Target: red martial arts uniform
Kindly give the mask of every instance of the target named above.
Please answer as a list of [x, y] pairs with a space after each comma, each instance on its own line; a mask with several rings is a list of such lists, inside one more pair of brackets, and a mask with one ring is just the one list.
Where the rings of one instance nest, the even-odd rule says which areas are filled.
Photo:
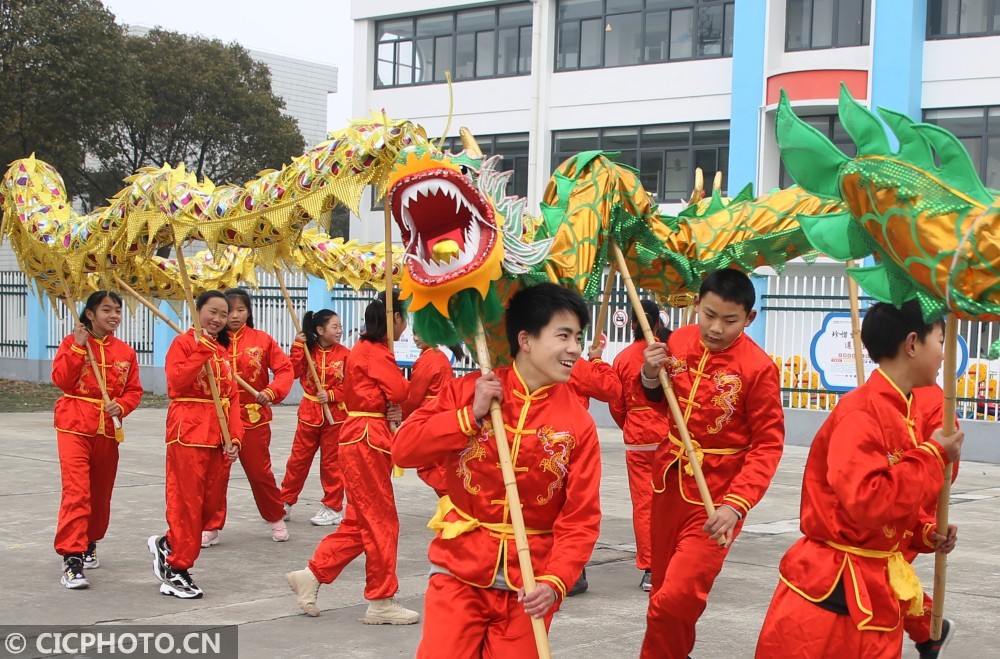
[[224, 503], [224, 490], [217, 482], [226, 475], [223, 435], [205, 368], [208, 363], [214, 374], [232, 442], [239, 446], [245, 431], [240, 416], [239, 389], [231, 369], [228, 350], [207, 334], [196, 340], [193, 329], [174, 338], [166, 355], [164, 367], [170, 404], [168, 408], [166, 424], [166, 518], [168, 526], [167, 537], [171, 552], [166, 559], [173, 570], [186, 570], [192, 567], [201, 550], [201, 534]]
[[[529, 619], [517, 597], [517, 590], [523, 585], [492, 424], [487, 420], [479, 426], [471, 414], [478, 372], [449, 383], [433, 403], [418, 410], [402, 425], [393, 445], [393, 458], [399, 466], [415, 467], [444, 461], [447, 476], [446, 495], [439, 500], [438, 512], [427, 526], [438, 533], [429, 546], [431, 577], [425, 599], [423, 636], [416, 656], [424, 658], [519, 657], [537, 656]], [[590, 557], [600, 531], [600, 448], [593, 420], [584, 412], [573, 389], [563, 384], [549, 385], [529, 393], [515, 366], [495, 369], [503, 389], [502, 413], [505, 420], [536, 580], [552, 587], [557, 593], [556, 603], [545, 616], [546, 626]]]
[[[446, 355], [437, 347], [425, 346], [412, 366], [408, 397], [401, 405], [402, 416], [404, 420], [420, 407], [437, 396], [441, 389], [449, 383], [454, 377], [451, 364]], [[446, 476], [442, 464], [431, 467], [420, 467], [417, 471], [418, 476], [441, 496], [444, 492]]]
[[[55, 404], [54, 425], [57, 431], [57, 445], [62, 483], [62, 493], [54, 545], [56, 552], [62, 556], [87, 551], [89, 543], [95, 543], [104, 538], [109, 522], [111, 497], [116, 475], [119, 453], [112, 418], [104, 411], [104, 401], [85, 347], [78, 346], [72, 333], [64, 339], [58, 349], [52, 365], [52, 382], [64, 392]], [[121, 407], [124, 418], [138, 406], [143, 392], [135, 352], [130, 346], [112, 335], [99, 339], [91, 335], [88, 342], [107, 389], [109, 398]]]
[[779, 566], [781, 579], [766, 616], [757, 647], [757, 657], [863, 657], [870, 659], [901, 656], [902, 618], [907, 611], [918, 612], [923, 599], [920, 583], [903, 554], [906, 550], [931, 551], [932, 545], [927, 534], [934, 529], [933, 519], [927, 517], [943, 481], [943, 468], [949, 461], [940, 443], [917, 436], [924, 426], [920, 411], [881, 370], [876, 370], [864, 385], [844, 396], [818, 432], [810, 448], [803, 479], [800, 526], [803, 536], [787, 551]]
[[[934, 432], [943, 426], [943, 392], [938, 385], [926, 386], [913, 389], [914, 406], [924, 425], [917, 436], [920, 441], [928, 440]], [[923, 596], [923, 604], [920, 614], [904, 616], [904, 628], [906, 633], [914, 643], [923, 643], [930, 640], [931, 611], [933, 602], [931, 597], [925, 592]], [[924, 545], [919, 549], [912, 547], [903, 554], [911, 564], [920, 552], [933, 552], [934, 546], [928, 533], [919, 540], [914, 540], [917, 546]], [[935, 498], [932, 506], [924, 511], [924, 518], [936, 520], [937, 499]], [[960, 463], [956, 462], [953, 464], [952, 483], [957, 477]], [[928, 531], [936, 531], [936, 524]]]
[[609, 403], [609, 410], [615, 421], [622, 430], [625, 447], [625, 458], [632, 505], [633, 528], [636, 545], [636, 568], [645, 571], [652, 571], [650, 531], [650, 519], [653, 493], [651, 485], [655, 452], [664, 438], [669, 411], [666, 401], [650, 402], [643, 394], [639, 376], [644, 360], [643, 352], [648, 345], [644, 338], [635, 341], [617, 355], [612, 366], [621, 384], [621, 395]]
[[591, 398], [610, 404], [621, 397], [622, 386], [617, 375], [609, 364], [598, 358], [587, 360], [582, 358], [577, 360], [571, 372], [569, 384], [581, 403], [585, 410], [589, 410]]
[[316, 548], [309, 567], [320, 583], [331, 583], [350, 562], [364, 552], [366, 559], [366, 600], [380, 600], [394, 596], [398, 589], [396, 567], [399, 524], [391, 482], [390, 446], [392, 435], [385, 417], [388, 401], [397, 405], [407, 399], [408, 384], [386, 343], [361, 339], [351, 350], [345, 369], [344, 403], [347, 409], [347, 419], [342, 425], [340, 435], [340, 463], [348, 496], [344, 520], [335, 532], [326, 536]]
[[344, 480], [338, 457], [341, 428], [347, 417], [343, 402], [343, 385], [345, 374], [345, 363], [350, 351], [341, 344], [333, 344], [326, 349], [315, 344], [310, 352], [318, 375], [330, 400], [328, 406], [334, 420], [332, 425], [327, 422], [322, 405], [318, 401], [316, 384], [309, 370], [303, 341], [294, 341], [291, 350], [291, 362], [305, 394], [299, 404], [297, 426], [281, 487], [280, 499], [284, 504], [295, 505], [302, 490], [316, 452], [320, 451], [320, 476], [323, 493], [321, 501], [326, 507], [339, 512], [344, 509]]
[[[740, 531], [747, 514], [766, 492], [780, 460], [784, 439], [784, 422], [778, 372], [772, 360], [744, 333], [727, 348], [714, 352], [703, 346], [698, 325], [688, 325], [673, 332], [669, 339], [667, 369], [691, 435], [700, 457], [707, 486], [716, 506], [729, 505], [743, 517], [733, 529], [734, 538]], [[708, 519], [680, 440], [668, 416], [669, 435], [655, 453], [651, 526], [652, 556], [652, 582], [646, 632], [641, 657], [685, 658], [694, 648], [696, 622], [706, 607], [707, 597], [729, 551], [702, 530]], [[662, 399], [662, 389], [643, 391], [655, 399]]]
[[[240, 387], [240, 408], [244, 432], [239, 459], [250, 485], [259, 513], [266, 522], [280, 521], [285, 513], [272, 470], [270, 452], [272, 410], [269, 405], [260, 405], [251, 393]], [[265, 332], [245, 325], [233, 334], [227, 351], [236, 374], [257, 391], [267, 393], [273, 403], [279, 403], [288, 395], [293, 381], [293, 372], [291, 363], [275, 340]], [[224, 476], [217, 483], [222, 489], [221, 497], [222, 505], [205, 530], [222, 530], [226, 517], [226, 497], [231, 461], [226, 457], [224, 461]], [[269, 371], [275, 375], [269, 383]]]

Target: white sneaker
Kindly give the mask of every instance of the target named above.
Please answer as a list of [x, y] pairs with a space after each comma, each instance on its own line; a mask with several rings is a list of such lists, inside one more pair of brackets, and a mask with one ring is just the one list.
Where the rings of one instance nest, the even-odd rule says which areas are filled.
[[203, 531], [201, 535], [201, 548], [207, 548], [219, 544], [219, 530], [214, 530], [212, 531]]
[[419, 622], [420, 617], [418, 612], [407, 609], [398, 603], [394, 596], [386, 599], [376, 600], [371, 600], [365, 615], [361, 620], [364, 624], [375, 625], [381, 624], [400, 625], [409, 625]]
[[330, 526], [340, 524], [343, 519], [343, 513], [332, 509], [324, 505], [320, 509], [315, 516], [310, 519], [310, 524], [317, 526]]
[[276, 542], [286, 542], [289, 538], [289, 534], [284, 520], [280, 520], [278, 521], [269, 523], [271, 531], [272, 540]]
[[285, 577], [291, 589], [297, 595], [297, 603], [302, 611], [307, 615], [311, 617], [316, 617], [321, 615], [316, 603], [320, 583], [308, 567], [304, 569], [292, 572], [286, 573]]
[[291, 518], [291, 513], [292, 505], [286, 502], [287, 503], [283, 503], [284, 512], [283, 521], [289, 521]]

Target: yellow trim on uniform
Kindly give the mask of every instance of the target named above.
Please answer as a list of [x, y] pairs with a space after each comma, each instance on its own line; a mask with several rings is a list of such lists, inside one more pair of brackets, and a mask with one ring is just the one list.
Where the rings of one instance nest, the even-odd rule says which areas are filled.
[[535, 577], [535, 581], [544, 581], [555, 587], [561, 599], [566, 599], [567, 589], [565, 583], [558, 577], [554, 575], [539, 575]]
[[947, 465], [946, 461], [937, 447], [932, 444], [928, 442], [924, 442], [916, 447], [929, 453], [938, 459], [943, 466]]
[[82, 356], [87, 355], [87, 351], [83, 348], [74, 342], [70, 344], [70, 350]]
[[826, 545], [849, 554], [868, 558], [887, 559], [887, 571], [890, 585], [898, 600], [909, 602], [908, 615], [916, 615], [922, 612], [923, 591], [919, 580], [910, 562], [906, 560], [902, 553], [896, 550], [886, 551], [843, 545], [827, 540]]
[[[455, 505], [449, 496], [445, 495], [439, 499], [436, 512], [426, 526], [431, 530], [440, 534], [442, 539], [449, 540], [478, 528], [482, 528], [500, 535], [502, 540], [507, 536], [514, 536], [513, 526], [508, 523], [499, 523], [483, 522], [464, 512]], [[552, 534], [552, 529], [542, 530], [525, 528], [526, 535], [535, 535]], [[445, 517], [449, 512], [454, 512], [460, 516], [463, 521], [446, 521]]]

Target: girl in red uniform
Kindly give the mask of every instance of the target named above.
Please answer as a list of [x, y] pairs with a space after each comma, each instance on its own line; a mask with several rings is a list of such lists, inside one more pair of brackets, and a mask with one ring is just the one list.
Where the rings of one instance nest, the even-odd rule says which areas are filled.
[[[62, 483], [62, 494], [54, 545], [56, 552], [64, 558], [62, 584], [71, 589], [85, 588], [90, 585], [82, 570], [100, 567], [95, 546], [104, 537], [109, 522], [111, 497], [116, 475], [119, 454], [112, 417], [123, 418], [138, 406], [143, 392], [134, 349], [112, 335], [121, 321], [122, 300], [118, 294], [99, 290], [88, 297], [83, 314], [72, 332], [61, 342], [53, 362], [52, 381], [65, 393], [55, 404], [55, 424]], [[110, 403], [105, 403], [88, 354], [88, 346], [106, 387]]]
[[[350, 353], [345, 374], [344, 400], [348, 417], [341, 430], [340, 459], [349, 501], [344, 519], [338, 530], [322, 540], [307, 568], [286, 574], [287, 581], [297, 596], [299, 606], [309, 616], [319, 616], [316, 600], [320, 583], [331, 583], [350, 562], [365, 553], [367, 582], [364, 596], [370, 603], [362, 622], [369, 624], [413, 624], [419, 621], [419, 614], [401, 606], [394, 597], [398, 589], [396, 566], [399, 525], [390, 477], [392, 464], [390, 453], [391, 433], [389, 423], [401, 419], [398, 404], [406, 400], [409, 386], [387, 344], [386, 308], [383, 296], [369, 304], [365, 312], [366, 331]], [[394, 312], [393, 336], [398, 339], [406, 325], [405, 311]], [[401, 309], [394, 293], [394, 310]]]
[[[279, 542], [287, 541], [289, 536], [284, 519], [284, 511], [271, 466], [269, 450], [271, 435], [272, 404], [280, 402], [287, 396], [293, 381], [292, 365], [282, 349], [270, 335], [254, 328], [251, 297], [245, 289], [233, 288], [224, 292], [229, 304], [228, 328], [231, 335], [228, 353], [234, 373], [258, 392], [256, 397], [244, 389], [240, 388], [240, 409], [244, 432], [239, 460], [246, 474], [261, 518], [270, 523], [272, 540]], [[228, 485], [231, 462], [227, 458], [224, 462], [224, 477], [217, 483], [222, 489], [221, 506], [203, 531], [201, 544], [203, 548], [219, 544], [219, 532], [224, 526], [226, 515], [226, 489]], [[273, 375], [273, 381], [268, 379], [269, 370]]]
[[[323, 309], [317, 312], [307, 312], [303, 318], [302, 326], [303, 332], [296, 337], [291, 349], [291, 363], [304, 391], [298, 410], [298, 424], [282, 482], [280, 497], [285, 509], [285, 519], [290, 518], [290, 509], [297, 502], [316, 452], [320, 451], [320, 475], [324, 494], [321, 508], [310, 521], [315, 526], [328, 526], [339, 524], [343, 518], [344, 498], [344, 483], [338, 458], [339, 431], [347, 416], [342, 404], [345, 361], [350, 351], [340, 343], [343, 333], [341, 320], [334, 311]], [[308, 349], [323, 387], [323, 391], [317, 391], [316, 382], [309, 371], [305, 349]], [[325, 417], [323, 405], [328, 407], [333, 418], [332, 425]]]
[[[192, 329], [174, 339], [165, 357], [165, 373], [170, 401], [166, 424], [166, 518], [168, 529], [164, 536], [151, 536], [146, 544], [153, 555], [154, 573], [161, 582], [160, 593], [184, 599], [196, 599], [204, 595], [189, 573], [201, 550], [200, 534], [222, 504], [224, 490], [217, 481], [225, 476], [223, 460], [237, 458], [244, 429], [240, 414], [239, 389], [233, 375], [228, 350], [231, 339], [227, 329], [229, 305], [224, 293], [213, 290], [202, 293], [195, 302], [203, 332], [199, 338]], [[232, 442], [231, 449], [225, 449], [222, 429], [206, 370], [206, 365], [214, 375]]]

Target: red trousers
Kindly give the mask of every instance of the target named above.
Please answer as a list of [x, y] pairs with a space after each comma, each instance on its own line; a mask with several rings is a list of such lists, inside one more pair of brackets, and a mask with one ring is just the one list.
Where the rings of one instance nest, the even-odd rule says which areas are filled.
[[[247, 428], [242, 441], [238, 459], [247, 477], [259, 513], [265, 521], [274, 522], [282, 519], [284, 512], [280, 494], [273, 474], [269, 449], [271, 438], [270, 424], [265, 424], [254, 428]], [[226, 493], [229, 481], [231, 463], [227, 458], [224, 477], [218, 483], [222, 489], [222, 505], [204, 530], [221, 530], [225, 524], [227, 504]]]
[[625, 457], [628, 479], [633, 511], [632, 515], [635, 541], [636, 545], [636, 564], [637, 568], [644, 571], [652, 569], [650, 533], [650, 520], [653, 492], [651, 483], [652, 479], [653, 462], [655, 451], [639, 451], [626, 449]]
[[[213, 479], [212, 484], [214, 491], [208, 495], [214, 501], [218, 501], [218, 506], [211, 515], [204, 527], [204, 531], [219, 531], [223, 529], [227, 518], [228, 494], [228, 486], [231, 474], [232, 461], [228, 456], [224, 455], [218, 476], [217, 478]], [[242, 455], [242, 446], [240, 452]]]
[[[651, 529], [652, 563], [652, 587], [647, 615], [647, 627], [640, 657], [644, 658], [685, 659], [691, 652], [695, 643], [695, 625], [706, 607], [708, 595], [729, 551], [710, 538], [702, 529], [708, 518], [703, 506], [686, 503], [678, 491], [676, 474], [672, 471], [666, 475], [667, 488], [664, 492], [652, 494]], [[734, 528], [737, 536], [742, 528], [742, 519]]]
[[320, 583], [331, 583], [349, 563], [364, 552], [366, 560], [366, 579], [365, 598], [369, 600], [385, 599], [394, 596], [398, 589], [396, 570], [399, 523], [391, 482], [391, 459], [389, 454], [372, 448], [366, 442], [362, 441], [340, 447], [340, 461], [348, 495], [345, 517], [336, 531], [326, 536], [317, 547], [308, 565]]
[[194, 564], [201, 550], [201, 531], [205, 529], [224, 503], [224, 489], [218, 483], [228, 472], [224, 465], [228, 460], [221, 447], [185, 446], [175, 442], [167, 445], [166, 460], [166, 519], [168, 527], [167, 536], [171, 551], [166, 561], [176, 570], [190, 569]]
[[[538, 656], [530, 620], [515, 592], [488, 588], [479, 588], [468, 585], [449, 575], [435, 573], [430, 579], [424, 602], [423, 634], [416, 656], [420, 659], [467, 659], [490, 658], [505, 659], [510, 657], [529, 658]], [[546, 630], [550, 626], [553, 615], [560, 605], [558, 600], [545, 616]]]
[[283, 503], [295, 505], [302, 490], [316, 452], [320, 451], [320, 476], [324, 494], [322, 503], [333, 510], [342, 511], [344, 507], [344, 477], [338, 457], [339, 447], [340, 424], [315, 427], [298, 422], [292, 446], [281, 485], [280, 498]]
[[826, 610], [807, 600], [793, 591], [783, 582], [779, 582], [765, 618], [756, 649], [756, 659], [784, 659], [792, 656], [798, 659], [842, 659], [846, 657], [855, 657], [867, 659], [899, 659], [902, 653], [902, 625], [892, 632], [860, 631], [850, 617]]
[[113, 439], [101, 436], [90, 437], [57, 431], [57, 447], [61, 472], [62, 492], [54, 544], [55, 551], [60, 555], [85, 552], [90, 542], [97, 542], [104, 538], [109, 523], [111, 498], [116, 475], [119, 456], [118, 443]]

